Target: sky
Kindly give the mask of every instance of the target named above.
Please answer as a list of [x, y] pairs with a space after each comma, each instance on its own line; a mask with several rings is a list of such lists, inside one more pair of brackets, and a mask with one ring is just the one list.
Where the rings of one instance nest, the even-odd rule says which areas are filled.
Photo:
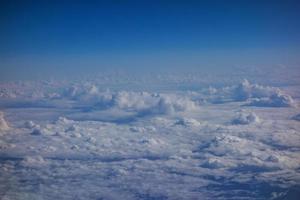
[[11, 80], [28, 79], [40, 77], [77, 75], [98, 73], [114, 71], [137, 72], [143, 73], [154, 72], [211, 71], [229, 71], [238, 66], [248, 67], [253, 66], [275, 66], [282, 65], [290, 67], [298, 67], [300, 63], [300, 1], [273, 1], [269, 0], [253, 1], [224, 1], [220, 0], [206, 1], [99, 1], [56, 1], [2, 0], [0, 6], [0, 80]]

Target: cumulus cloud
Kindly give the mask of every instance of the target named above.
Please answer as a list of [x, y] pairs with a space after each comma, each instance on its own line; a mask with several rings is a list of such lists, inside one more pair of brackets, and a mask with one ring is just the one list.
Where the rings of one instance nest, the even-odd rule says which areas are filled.
[[17, 94], [13, 91], [6, 88], [0, 88], [0, 98], [4, 98], [2, 99], [9, 98], [16, 98], [17, 96]]
[[31, 132], [31, 135], [38, 136], [38, 135], [42, 135], [42, 130], [40, 128], [36, 128], [32, 130], [34, 131]]
[[[120, 109], [129, 111], [133, 111], [146, 114], [172, 114], [170, 113], [197, 109], [197, 104], [190, 99], [186, 97], [182, 97], [172, 94], [160, 94], [144, 92], [135, 92], [121, 91], [111, 95], [111, 98], [101, 98], [101, 104], [105, 103], [111, 107], [116, 107]], [[103, 103], [102, 99], [105, 99]]]
[[187, 127], [194, 126], [200, 126], [201, 124], [198, 120], [191, 118], [185, 118], [187, 117], [179, 119], [175, 122], [175, 125], [179, 125]]
[[232, 94], [235, 100], [240, 101], [245, 101], [251, 98], [259, 98], [268, 97], [274, 94], [279, 91], [279, 89], [271, 87], [258, 85], [259, 84], [252, 84], [247, 80], [246, 79], [236, 86], [235, 85], [232, 89]]
[[33, 128], [36, 126], [34, 122], [30, 120], [28, 122], [27, 120], [24, 124], [24, 128], [32, 129]]
[[225, 162], [217, 158], [209, 158], [204, 162], [206, 163], [203, 163], [202, 167], [213, 169], [226, 167], [225, 163], [223, 163]]
[[274, 87], [264, 86], [257, 84], [252, 84], [247, 80], [243, 80], [240, 84], [233, 86], [229, 87], [225, 87], [218, 89], [214, 89], [210, 88], [209, 91], [214, 91], [209, 93], [210, 97], [210, 101], [214, 103], [221, 103], [229, 101], [233, 101], [248, 102], [244, 104], [248, 106], [271, 107], [292, 107], [296, 105], [293, 99], [290, 95], [284, 93], [281, 89]]
[[132, 92], [122, 91], [116, 93], [112, 95], [112, 106], [115, 106], [121, 109], [128, 110], [143, 110], [148, 109], [155, 106], [158, 103], [159, 99], [159, 95], [154, 94], [150, 94], [146, 92]]
[[92, 86], [90, 89], [84, 90], [74, 87], [69, 88], [66, 93], [66, 97], [77, 101], [78, 102], [84, 103], [90, 107], [87, 111], [103, 110], [112, 109], [117, 109], [122, 110], [126, 112], [134, 112], [141, 116], [145, 115], [166, 114], [171, 114], [175, 112], [180, 112], [197, 109], [197, 103], [192, 100], [186, 96], [181, 96], [174, 94], [163, 93], [163, 94], [156, 93], [142, 92], [123, 91], [113, 92], [109, 90], [100, 92], [96, 87], [97, 86]]
[[243, 111], [241, 111], [237, 113], [235, 118], [232, 120], [232, 124], [237, 125], [245, 125], [249, 124], [256, 123], [260, 122], [260, 120], [258, 116], [253, 112], [250, 112], [242, 110]]
[[65, 125], [70, 123], [73, 122], [72, 120], [68, 119], [65, 117], [59, 116], [61, 117], [57, 117], [59, 118], [55, 121], [56, 124], [61, 125]]
[[245, 104], [251, 106], [266, 107], [294, 107], [295, 105], [295, 103], [292, 97], [283, 93], [279, 91], [269, 97], [263, 98], [256, 98], [252, 99], [249, 103]]
[[9, 129], [8, 123], [6, 121], [4, 117], [4, 116], [3, 112], [0, 112], [0, 131], [4, 131]]
[[170, 96], [167, 95], [163, 96], [158, 96], [158, 102], [152, 107], [150, 107], [150, 108], [153, 113], [166, 114], [170, 114], [174, 112], [187, 111], [191, 111], [196, 109], [197, 107], [196, 103], [191, 100], [188, 98], [175, 96], [169, 95]]
[[300, 121], [300, 114], [298, 114], [294, 116], [291, 118], [298, 121]]
[[96, 85], [86, 85], [80, 86], [74, 85], [70, 87], [66, 89], [65, 89], [61, 95], [62, 98], [65, 98], [73, 100], [78, 102], [85, 103], [94, 103], [92, 104], [98, 103], [98, 106], [102, 105], [105, 106], [112, 100], [112, 94], [109, 90], [105, 91], [100, 91]]
[[35, 168], [43, 167], [43, 166], [47, 165], [47, 163], [42, 156], [27, 156], [21, 161], [21, 165], [26, 167]]

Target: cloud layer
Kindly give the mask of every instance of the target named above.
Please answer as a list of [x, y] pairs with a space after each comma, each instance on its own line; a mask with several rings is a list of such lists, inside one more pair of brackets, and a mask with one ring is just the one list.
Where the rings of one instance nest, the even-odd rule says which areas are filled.
[[288, 198], [293, 190], [297, 195], [300, 179], [299, 169], [300, 165], [300, 138], [298, 98], [289, 96], [289, 88], [280, 88], [252, 84], [245, 80], [239, 84], [229, 86], [223, 85], [217, 88], [207, 87], [189, 91], [176, 89], [150, 91], [140, 91], [136, 89], [113, 88], [109, 89], [96, 82], [48, 84], [29, 83], [6, 85], [7, 90], [1, 90], [0, 106], [3, 111], [0, 115], [0, 186], [0, 194], [7, 199], [22, 199], [27, 196], [34, 199], [73, 199], [79, 197], [83, 199], [247, 199], [265, 199]]

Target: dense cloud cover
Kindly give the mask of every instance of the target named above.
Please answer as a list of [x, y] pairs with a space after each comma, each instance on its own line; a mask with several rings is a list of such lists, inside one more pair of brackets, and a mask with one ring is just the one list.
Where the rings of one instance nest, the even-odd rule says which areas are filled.
[[184, 90], [176, 89], [149, 91], [140, 91], [136, 89], [111, 88], [92, 81], [81, 83], [40, 84], [34, 83], [20, 83], [6, 84], [5, 89], [1, 89], [0, 107], [2, 111], [0, 115], [0, 174], [0, 194], [6, 199], [19, 199], [23, 197], [50, 199], [73, 199], [79, 197], [83, 199], [207, 199], [258, 199], [287, 198], [295, 193], [299, 195], [300, 140], [299, 111], [298, 107], [299, 99], [289, 95], [289, 88], [279, 88], [254, 84], [244, 79], [241, 84], [217, 87], [204, 87], [193, 90]]

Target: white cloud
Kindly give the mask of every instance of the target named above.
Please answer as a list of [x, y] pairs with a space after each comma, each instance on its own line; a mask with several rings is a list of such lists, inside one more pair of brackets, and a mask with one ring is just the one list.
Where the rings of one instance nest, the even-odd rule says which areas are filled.
[[263, 98], [257, 98], [251, 99], [251, 101], [245, 105], [251, 106], [268, 107], [293, 107], [296, 105], [292, 97], [283, 93], [279, 91], [269, 97]]
[[294, 116], [291, 118], [298, 121], [300, 121], [300, 114], [298, 114]]
[[191, 126], [200, 126], [201, 124], [198, 120], [191, 118], [185, 118], [187, 117], [179, 119], [175, 122], [175, 125], [179, 125], [188, 127]]
[[235, 117], [232, 121], [232, 124], [237, 125], [244, 125], [249, 124], [256, 123], [260, 122], [260, 120], [258, 116], [254, 113], [252, 112], [248, 112], [243, 110], [239, 112], [238, 112]]
[[35, 168], [41, 167], [45, 167], [47, 164], [47, 163], [42, 156], [27, 156], [22, 160], [21, 165], [22, 165], [26, 167]]
[[34, 128], [36, 126], [34, 122], [30, 120], [28, 121], [27, 121], [24, 123], [24, 127], [30, 129]]
[[[5, 175], [0, 180], [0, 185], [9, 176], [13, 180], [24, 180], [9, 183], [20, 190], [3, 191], [8, 199], [13, 199], [17, 195], [24, 195], [23, 191], [27, 190], [30, 197], [36, 195], [47, 200], [59, 195], [62, 199], [71, 199], [75, 196], [79, 196], [83, 199], [141, 199], [145, 198], [160, 199], [210, 199], [231, 197], [235, 199], [253, 199], [257, 198], [268, 199], [271, 192], [286, 191], [300, 182], [299, 130], [298, 121], [298, 115], [292, 118], [296, 110], [285, 107], [294, 104], [298, 99], [293, 99], [277, 88], [252, 84], [247, 81], [230, 87], [199, 89], [194, 85], [195, 90], [191, 91], [176, 89], [143, 91], [136, 88], [115, 88], [108, 90], [96, 81], [88, 83], [78, 83], [58, 85], [53, 88], [40, 88], [40, 84], [27, 84], [23, 94], [21, 89], [12, 100], [0, 97], [0, 103], [9, 117], [11, 125], [6, 134], [0, 134], [0, 173]], [[251, 104], [262, 107], [245, 107], [246, 103]], [[36, 190], [37, 183], [44, 190]], [[252, 185], [257, 185], [256, 189], [247, 186]], [[29, 95], [27, 90], [36, 92]], [[7, 124], [2, 113], [1, 119]], [[268, 194], [264, 191], [267, 186]], [[239, 109], [237, 113], [232, 112]]]
[[4, 131], [9, 129], [8, 123], [6, 121], [4, 117], [4, 116], [3, 112], [0, 112], [0, 131]]
[[32, 130], [34, 131], [31, 132], [31, 135], [38, 136], [38, 135], [42, 135], [43, 133], [41, 129], [40, 128], [36, 128]]
[[232, 90], [233, 96], [235, 100], [241, 101], [245, 101], [251, 98], [260, 98], [269, 97], [279, 91], [279, 89], [271, 87], [262, 86], [257, 84], [252, 84], [247, 80], [245, 80], [238, 85], [233, 87]]
[[243, 80], [240, 84], [229, 87], [225, 87], [218, 89], [214, 89], [210, 88], [209, 91], [214, 91], [207, 93], [210, 95], [208, 101], [215, 103], [222, 103], [231, 101], [235, 101], [246, 102], [245, 105], [249, 106], [270, 107], [292, 107], [296, 105], [293, 99], [290, 95], [286, 94], [281, 90], [279, 88], [259, 85], [257, 84], [252, 84], [247, 80]]

